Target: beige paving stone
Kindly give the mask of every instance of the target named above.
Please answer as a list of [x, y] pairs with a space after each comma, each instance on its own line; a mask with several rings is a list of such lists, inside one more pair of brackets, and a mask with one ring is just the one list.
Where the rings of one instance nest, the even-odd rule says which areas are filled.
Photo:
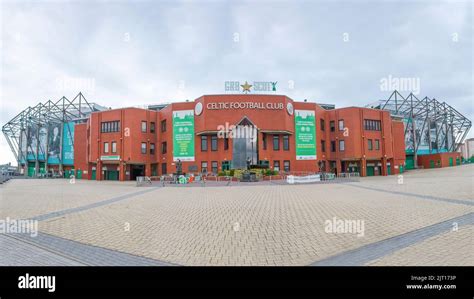
[[[184, 265], [307, 265], [318, 260], [352, 249], [472, 212], [472, 206], [391, 193], [398, 192], [474, 201], [473, 189], [473, 165], [453, 168], [407, 172], [404, 176], [404, 185], [398, 185], [395, 176], [387, 177], [363, 178], [355, 186], [343, 184], [281, 185], [179, 188], [171, 187], [161, 188], [111, 204], [42, 221], [39, 225], [40, 231], [84, 243]], [[75, 186], [67, 186], [68, 182], [59, 180], [14, 180], [1, 187], [0, 217], [31, 217], [58, 210], [79, 206], [146, 189], [134, 187], [133, 183], [118, 183], [79, 181]], [[325, 232], [325, 221], [334, 218], [352, 220], [363, 220], [365, 224], [364, 237], [358, 237], [353, 234], [332, 234]], [[356, 186], [367, 187], [389, 191], [385, 192], [363, 189]], [[238, 231], [233, 230], [236, 222], [239, 227]]]
[[403, 266], [474, 266], [474, 225], [461, 227], [456, 231], [452, 231], [439, 235], [433, 237], [414, 245], [400, 250], [392, 254], [366, 264], [372, 266], [382, 266], [386, 265]]

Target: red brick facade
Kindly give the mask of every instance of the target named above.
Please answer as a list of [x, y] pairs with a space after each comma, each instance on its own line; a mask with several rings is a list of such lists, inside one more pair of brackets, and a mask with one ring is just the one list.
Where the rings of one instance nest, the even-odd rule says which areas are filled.
[[426, 169], [429, 168], [437, 168], [453, 166], [461, 165], [461, 153], [457, 152], [448, 152], [446, 153], [441, 153], [425, 155], [418, 155], [417, 160], [418, 166]]
[[[227, 149], [223, 138], [217, 138], [217, 150], [211, 150], [210, 141], [207, 151], [201, 151], [201, 137], [216, 135], [218, 125], [235, 125], [245, 118], [257, 127], [258, 133], [256, 148], [258, 161], [267, 160], [271, 169], [279, 164], [280, 171], [284, 169], [284, 162], [292, 173], [316, 172], [321, 170], [336, 172], [358, 172], [363, 176], [396, 174], [405, 162], [404, 123], [392, 119], [389, 112], [375, 109], [352, 107], [330, 110], [326, 110], [314, 103], [304, 102], [296, 102], [286, 96], [276, 95], [227, 95], [205, 95], [192, 102], [173, 103], [158, 111], [135, 108], [124, 108], [93, 113], [86, 124], [75, 125], [75, 170], [82, 170], [82, 178], [100, 180], [109, 179], [132, 180], [139, 175], [153, 176], [174, 173], [176, 168], [173, 158], [173, 135], [172, 112], [179, 110], [194, 110], [197, 103], [201, 103], [203, 108], [201, 115], [194, 115], [195, 131], [195, 161], [183, 162], [183, 172], [201, 172], [202, 162], [207, 162], [209, 173], [213, 162], [217, 162], [219, 172], [223, 162], [233, 160], [232, 139], [229, 139]], [[295, 149], [295, 124], [294, 115], [287, 110], [288, 103], [296, 110], [314, 110], [316, 119], [316, 138], [317, 160], [297, 160]], [[279, 135], [279, 150], [273, 150], [273, 135]], [[238, 103], [251, 103], [265, 109], [257, 109], [253, 107], [240, 107]], [[289, 141], [289, 149], [284, 148], [283, 139], [286, 134]], [[146, 132], [142, 132], [142, 122], [146, 122]], [[142, 143], [146, 144], [146, 153], [142, 153]], [[166, 152], [162, 149], [166, 142]], [[154, 145], [154, 153], [149, 152]], [[153, 124], [154, 132], [150, 131]]]

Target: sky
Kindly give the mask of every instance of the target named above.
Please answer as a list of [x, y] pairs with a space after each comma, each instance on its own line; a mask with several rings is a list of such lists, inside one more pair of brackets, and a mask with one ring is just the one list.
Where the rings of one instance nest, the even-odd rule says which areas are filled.
[[[228, 1], [140, 1], [132, 3], [127, 1], [49, 1], [41, 2], [1, 0], [0, 75], [0, 122], [2, 126], [25, 108], [50, 100], [56, 101], [63, 96], [72, 99], [81, 91], [87, 100], [111, 108], [193, 100], [205, 94], [223, 94], [225, 81], [277, 81], [278, 94], [284, 94], [295, 100], [334, 104], [338, 107], [363, 106], [389, 97], [391, 90], [384, 83], [404, 80], [413, 84], [400, 91], [403, 96], [413, 92], [422, 98], [427, 96], [449, 104], [472, 121], [474, 114], [473, 83], [473, 6], [471, 1]], [[0, 164], [16, 161], [2, 133], [0, 140]], [[468, 137], [474, 137], [472, 130]]]

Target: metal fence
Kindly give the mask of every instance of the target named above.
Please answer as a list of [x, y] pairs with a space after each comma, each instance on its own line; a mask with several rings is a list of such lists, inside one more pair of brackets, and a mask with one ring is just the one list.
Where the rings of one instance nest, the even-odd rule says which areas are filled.
[[196, 187], [238, 186], [279, 184], [277, 185], [300, 184], [310, 184], [333, 183], [338, 183], [359, 181], [360, 177], [360, 173], [338, 173], [337, 175], [333, 173], [309, 172], [292, 172], [290, 173], [282, 173], [277, 175], [267, 176], [259, 176], [256, 181], [246, 182], [237, 177], [227, 176], [216, 176], [207, 174], [203, 174], [192, 176], [186, 176], [182, 175], [178, 177], [174, 175], [154, 176], [149, 177], [145, 176], [140, 176], [136, 178], [136, 186], [175, 187]]

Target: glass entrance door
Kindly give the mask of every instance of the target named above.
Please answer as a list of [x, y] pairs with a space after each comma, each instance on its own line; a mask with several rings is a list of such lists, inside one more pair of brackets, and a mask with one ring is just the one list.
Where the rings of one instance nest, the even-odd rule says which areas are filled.
[[257, 164], [258, 159], [257, 140], [257, 129], [253, 126], [237, 126], [235, 131], [240, 133], [235, 135], [239, 138], [234, 137], [233, 142], [233, 157], [232, 164], [233, 168], [240, 169], [247, 169], [247, 159], [250, 159], [251, 164]]

